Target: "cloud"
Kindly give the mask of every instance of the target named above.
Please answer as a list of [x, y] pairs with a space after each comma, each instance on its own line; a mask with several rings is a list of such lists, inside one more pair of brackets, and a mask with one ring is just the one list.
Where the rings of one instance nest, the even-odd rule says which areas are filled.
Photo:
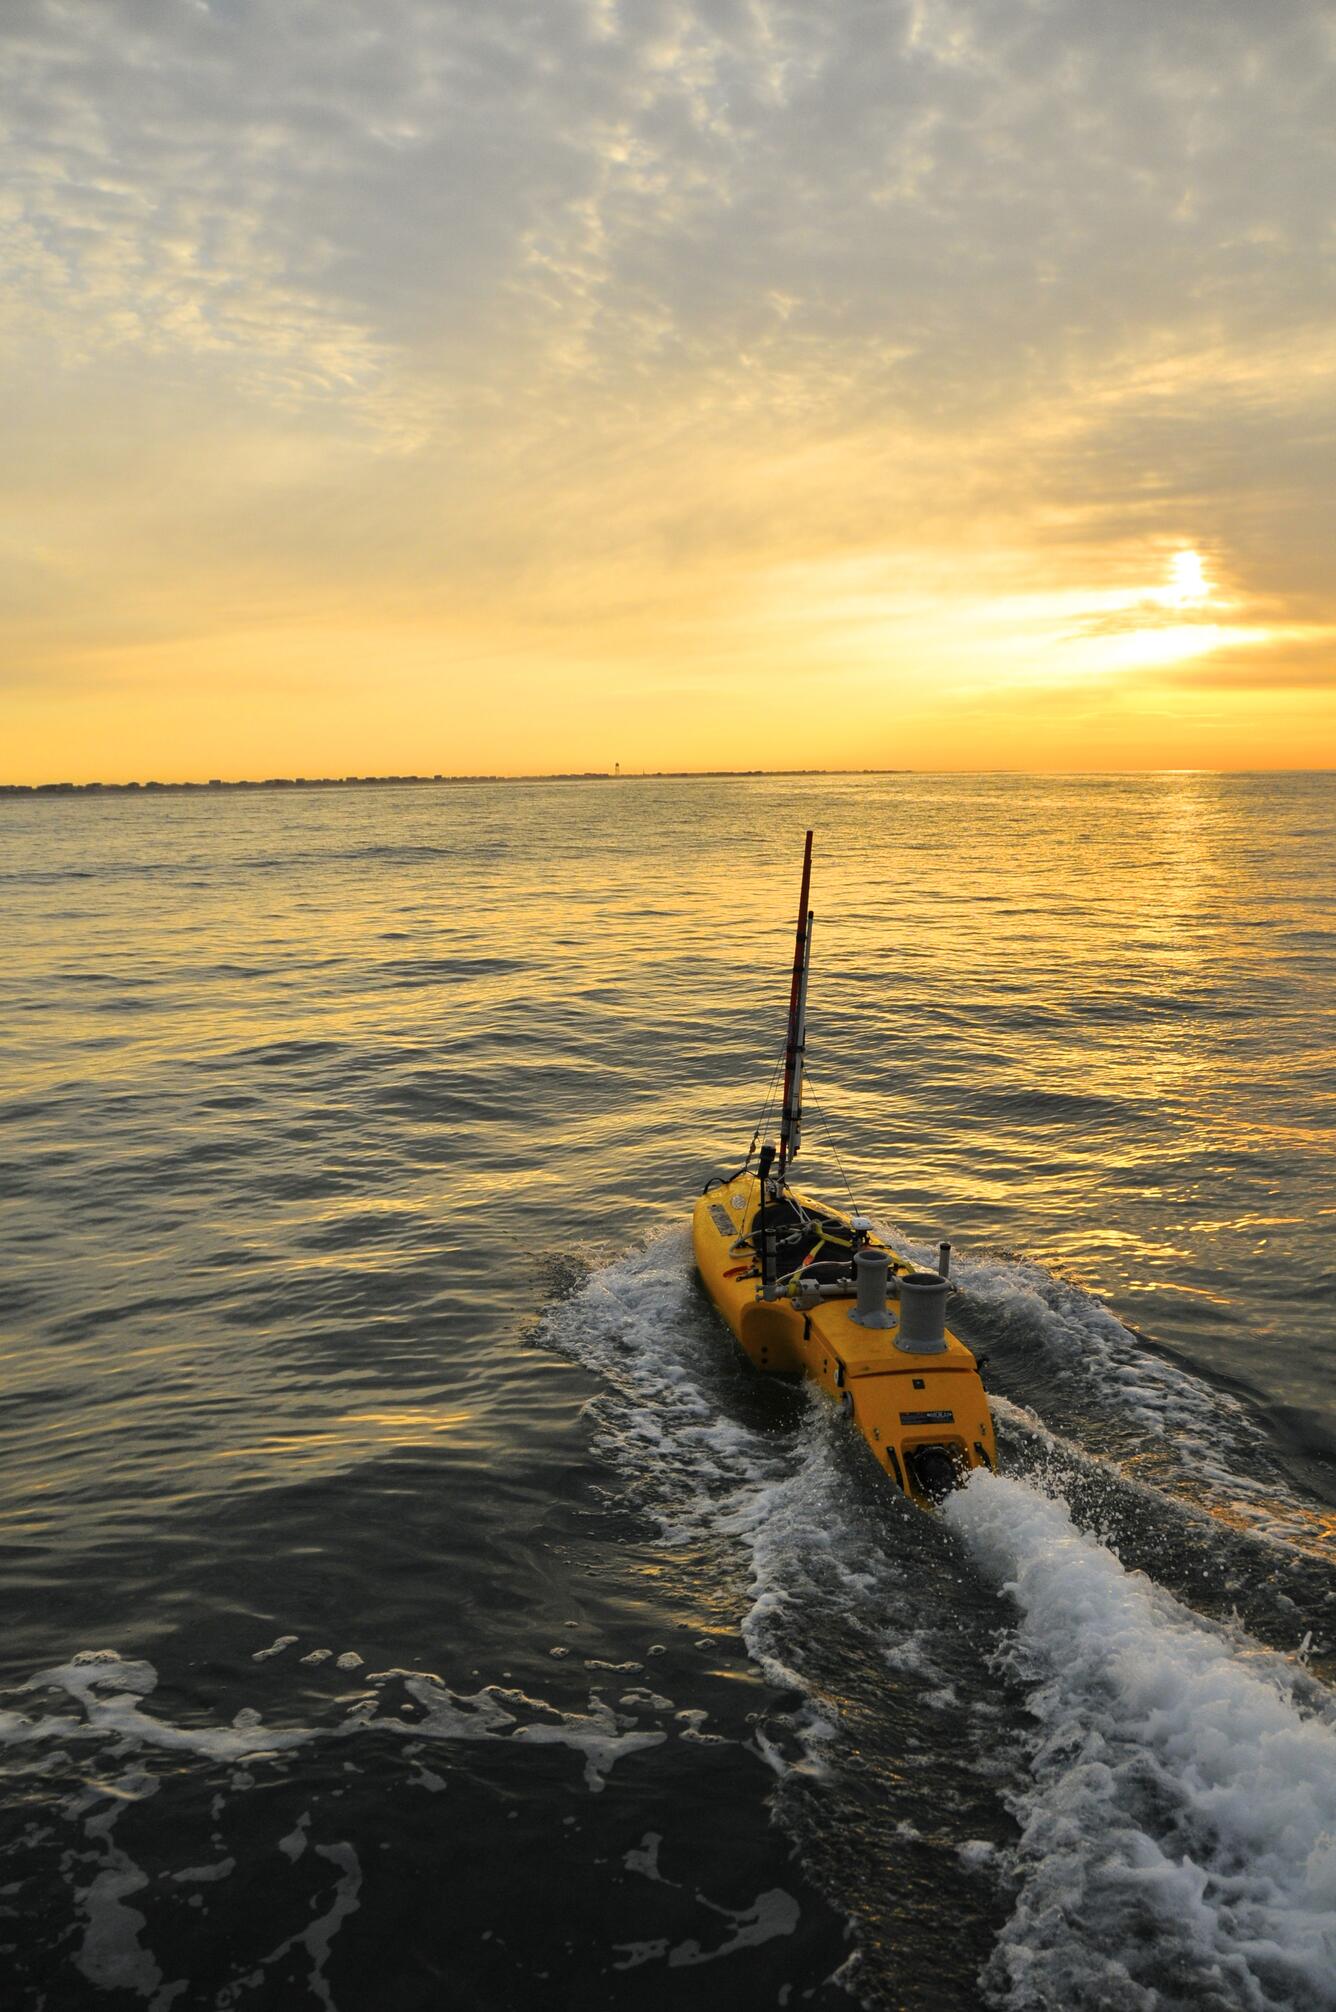
[[918, 1], [877, 9], [659, 0], [644, 6], [426, 4], [426, 0], [33, 0], [9, 14], [3, 43], [22, 251], [34, 291], [81, 306], [85, 338], [269, 356], [279, 387], [306, 370], [312, 388], [358, 390], [387, 359], [511, 364], [509, 338], [533, 369], [634, 389], [638, 372], [751, 369], [822, 395], [815, 344], [874, 409], [915, 387], [949, 424], [957, 401], [1012, 394], [1055, 366], [1079, 374], [1138, 329], [1245, 326], [1249, 337], [1320, 317], [1331, 301], [1315, 246], [1329, 242], [1330, 131], [1317, 81], [1331, 67], [1330, 19], [1321, 8], [1176, 10]]
[[301, 621], [342, 604], [442, 621], [507, 610], [528, 635], [584, 619], [623, 645], [636, 604], [657, 617], [676, 600], [738, 636], [765, 633], [763, 583], [851, 559], [884, 568], [905, 609], [924, 575], [1012, 597], [1155, 581], [1175, 547], [1199, 549], [1245, 625], [1332, 622], [1335, 132], [1329, 114], [1336, 31], [1326, 5], [1223, 0], [1206, 9], [1064, 0], [831, 0], [817, 8], [785, 0], [361, 0], [9, 0], [0, 27], [0, 78], [9, 117], [0, 182], [0, 239], [8, 277], [0, 318], [10, 424], [11, 572], [23, 605], [11, 641], [31, 676], [102, 634], [188, 635], [213, 620]]
[[1336, 695], [1336, 624], [1310, 637], [1279, 637], [1263, 652], [1253, 656], [1224, 652], [1209, 654], [1189, 663], [1172, 666], [1158, 672], [1155, 682], [1188, 690], [1275, 694], [1309, 692]]

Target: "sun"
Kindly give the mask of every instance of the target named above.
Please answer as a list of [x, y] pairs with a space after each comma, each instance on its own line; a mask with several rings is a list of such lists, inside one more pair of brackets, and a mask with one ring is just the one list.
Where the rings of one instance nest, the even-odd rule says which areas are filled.
[[1164, 605], [1180, 608], [1197, 604], [1210, 598], [1212, 588], [1205, 575], [1203, 558], [1196, 550], [1182, 549], [1174, 553], [1170, 565], [1170, 583], [1156, 596]]

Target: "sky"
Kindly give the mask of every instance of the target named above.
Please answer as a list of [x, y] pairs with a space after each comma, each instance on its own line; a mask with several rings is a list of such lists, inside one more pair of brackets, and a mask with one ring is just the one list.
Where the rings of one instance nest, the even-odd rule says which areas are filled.
[[1239, 768], [1336, 767], [1336, 9], [1299, 0], [178, 0], [3, 0], [0, 37], [0, 781], [726, 768]]

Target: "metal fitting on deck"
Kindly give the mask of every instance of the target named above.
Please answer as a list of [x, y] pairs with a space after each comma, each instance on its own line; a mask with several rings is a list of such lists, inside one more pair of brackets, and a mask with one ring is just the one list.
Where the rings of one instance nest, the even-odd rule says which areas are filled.
[[946, 1279], [937, 1272], [911, 1272], [899, 1280], [901, 1314], [900, 1331], [896, 1338], [896, 1347], [907, 1352], [919, 1354], [946, 1353], [945, 1304], [949, 1289]]
[[896, 1319], [886, 1308], [889, 1258], [886, 1250], [863, 1247], [856, 1252], [854, 1262], [857, 1290], [857, 1306], [849, 1319], [866, 1328], [884, 1329], [896, 1326]]

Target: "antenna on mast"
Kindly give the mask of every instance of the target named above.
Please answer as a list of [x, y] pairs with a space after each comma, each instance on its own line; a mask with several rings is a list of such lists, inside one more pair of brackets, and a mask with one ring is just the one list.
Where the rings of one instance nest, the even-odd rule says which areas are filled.
[[782, 1184], [789, 1161], [796, 1155], [800, 1144], [802, 1072], [805, 1047], [807, 979], [809, 970], [813, 916], [808, 906], [810, 887], [813, 832], [806, 832], [785, 1053], [785, 1066], [779, 1152], [776, 1167], [777, 1181]]

